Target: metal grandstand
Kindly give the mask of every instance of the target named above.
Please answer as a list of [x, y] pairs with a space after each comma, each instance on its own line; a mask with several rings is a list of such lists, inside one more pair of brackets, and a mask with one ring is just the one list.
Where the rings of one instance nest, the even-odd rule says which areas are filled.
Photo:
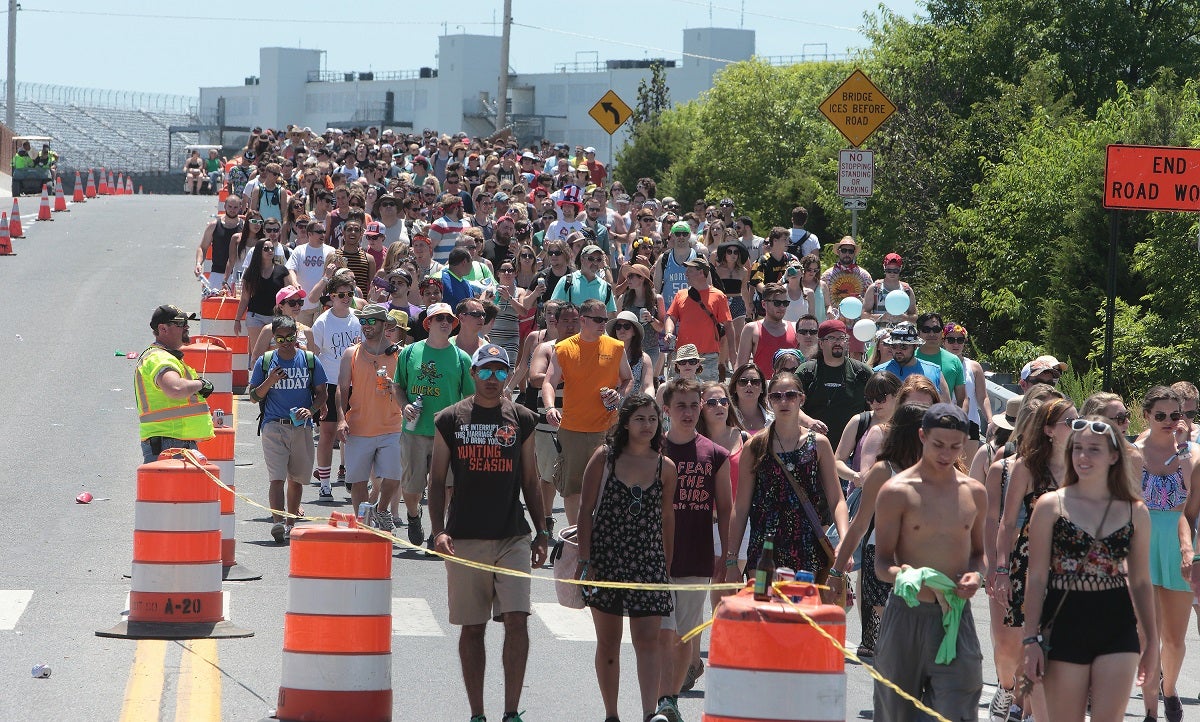
[[[21, 135], [48, 135], [53, 137], [61, 168], [115, 167], [133, 171], [159, 171], [178, 170], [183, 164], [184, 145], [200, 142], [198, 132], [172, 132], [172, 126], [198, 126], [203, 124], [197, 114], [198, 98], [190, 96], [144, 93], [31, 83], [17, 83], [14, 132]], [[5, 83], [0, 81], [0, 112], [4, 111]]]

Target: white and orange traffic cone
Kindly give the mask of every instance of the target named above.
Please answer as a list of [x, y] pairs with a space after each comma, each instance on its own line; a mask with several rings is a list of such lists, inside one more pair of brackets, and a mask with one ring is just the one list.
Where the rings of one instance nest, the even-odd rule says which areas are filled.
[[10, 237], [15, 239], [20, 238], [25, 238], [22, 225], [20, 212], [17, 198], [13, 197], [12, 214], [7, 225], [9, 230]]
[[72, 202], [75, 203], [86, 203], [80, 172], [77, 170], [75, 173]]
[[16, 255], [12, 248], [8, 227], [7, 217], [5, 213], [0, 212], [0, 255]]
[[67, 204], [61, 180], [61, 177], [56, 177], [55, 184], [55, 197], [54, 201], [53, 212], [68, 212]]
[[126, 176], [125, 195], [134, 195], [134, 188], [131, 176]]
[[106, 170], [102, 167], [99, 174], [98, 189], [98, 194], [102, 196], [109, 195], [109, 190], [106, 178]]
[[96, 186], [94, 180], [94, 174], [93, 169], [89, 169], [86, 182], [85, 195], [87, 199], [94, 199], [97, 195]]
[[118, 173], [114, 194], [119, 196], [125, 194], [124, 181], [124, 173]]
[[49, 198], [49, 188], [48, 184], [44, 184], [43, 186], [37, 218], [36, 221], [53, 221], [51, 213], [51, 208]]

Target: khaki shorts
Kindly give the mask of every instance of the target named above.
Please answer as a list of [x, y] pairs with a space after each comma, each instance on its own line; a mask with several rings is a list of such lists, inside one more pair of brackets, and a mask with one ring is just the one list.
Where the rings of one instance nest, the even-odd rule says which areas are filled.
[[261, 431], [261, 442], [269, 480], [276, 481], [289, 478], [298, 482], [306, 482], [312, 473], [315, 455], [312, 425], [294, 426], [289, 420], [264, 422]]
[[428, 482], [434, 438], [408, 433], [402, 433], [400, 442], [401, 452], [405, 463], [400, 480], [403, 493], [414, 494], [421, 494], [425, 489]]
[[[679, 636], [683, 636], [704, 622], [704, 607], [709, 597], [709, 592], [704, 590], [675, 590], [671, 592], [672, 598], [672, 614], [663, 618], [661, 629], [675, 629]], [[712, 580], [708, 577], [672, 577], [669, 580], [671, 584], [711, 584]]]
[[557, 432], [562, 451], [555, 468], [554, 485], [563, 498], [581, 493], [584, 473], [588, 462], [597, 449], [606, 442], [606, 432], [576, 432], [559, 428]]
[[[464, 626], [484, 624], [489, 620], [500, 621], [502, 614], [514, 612], [531, 614], [531, 578], [477, 570], [447, 559], [448, 606], [450, 624]], [[498, 567], [527, 573], [531, 572], [530, 536], [523, 535], [497, 540], [453, 539], [456, 556]]]
[[297, 311], [296, 322], [302, 324], [311, 328], [315, 319], [321, 310], [321, 306], [317, 305], [311, 309]]
[[349, 435], [343, 446], [343, 455], [347, 481], [353, 483], [368, 481], [373, 469], [375, 476], [384, 479], [399, 480], [402, 473], [400, 444], [401, 432], [375, 436], [361, 436]]
[[554, 477], [554, 472], [560, 456], [554, 443], [554, 431], [535, 431], [535, 449], [539, 479], [543, 481], [552, 481]]

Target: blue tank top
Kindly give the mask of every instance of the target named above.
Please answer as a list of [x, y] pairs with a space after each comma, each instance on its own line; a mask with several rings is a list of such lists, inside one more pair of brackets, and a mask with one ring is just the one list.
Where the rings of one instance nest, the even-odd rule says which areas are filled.
[[[682, 265], [677, 263], [673, 252], [667, 252], [665, 265], [662, 273], [663, 285], [661, 293], [668, 305], [678, 291], [689, 287], [686, 278], [686, 268]], [[696, 259], [696, 252], [692, 248], [688, 261]]]

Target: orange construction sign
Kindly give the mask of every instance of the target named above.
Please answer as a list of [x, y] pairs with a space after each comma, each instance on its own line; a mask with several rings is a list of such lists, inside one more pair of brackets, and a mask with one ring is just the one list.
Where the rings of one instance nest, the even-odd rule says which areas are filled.
[[1104, 186], [1104, 207], [1117, 209], [1167, 211], [1200, 211], [1200, 148], [1121, 145], [1108, 145]]

